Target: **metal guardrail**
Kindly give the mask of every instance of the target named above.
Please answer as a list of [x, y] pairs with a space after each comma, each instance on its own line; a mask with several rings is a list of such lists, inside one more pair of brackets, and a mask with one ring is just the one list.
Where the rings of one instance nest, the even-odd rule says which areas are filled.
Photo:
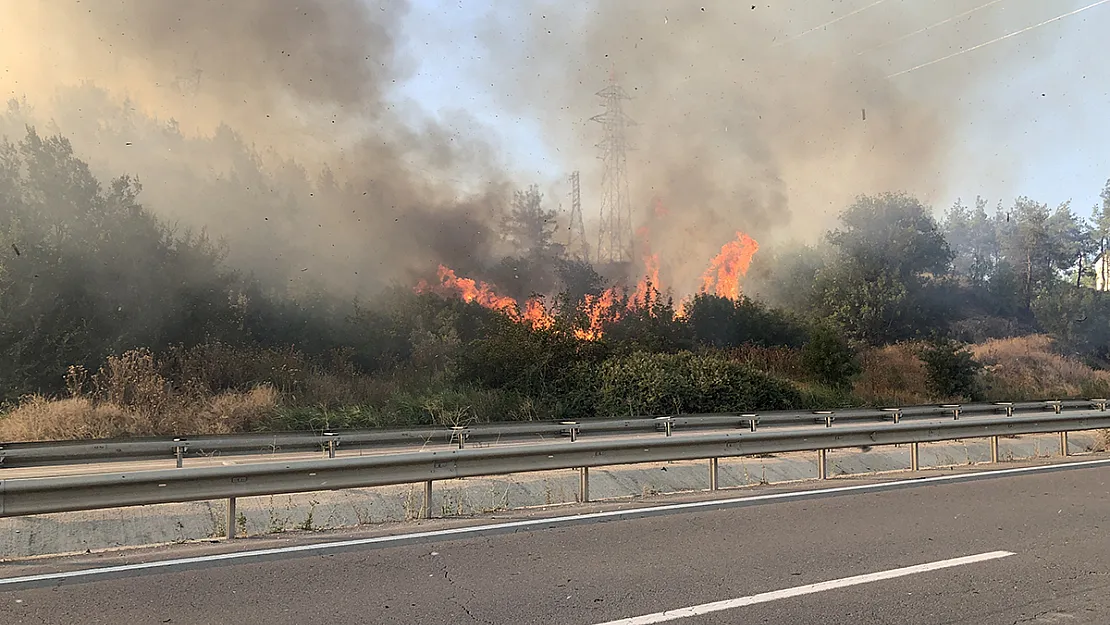
[[930, 418], [949, 415], [1014, 414], [1043, 412], [1047, 409], [1067, 411], [1106, 407], [1107, 399], [1084, 400], [982, 403], [963, 405], [938, 405], [872, 409], [851, 409], [831, 411], [783, 411], [611, 419], [595, 419], [573, 422], [494, 423], [452, 428], [448, 427], [300, 433], [249, 434], [179, 438], [173, 437], [32, 443], [0, 443], [0, 469], [129, 460], [177, 459], [179, 467], [186, 459], [225, 455], [259, 455], [283, 452], [322, 451], [334, 456], [336, 448], [373, 449], [408, 446], [463, 446], [467, 442], [523, 442], [568, 436], [613, 435], [661, 431], [667, 433], [715, 429], [744, 428], [754, 432], [757, 428], [810, 425], [831, 419], [837, 423]]
[[709, 459], [709, 489], [717, 490], [717, 459], [737, 456], [817, 450], [819, 477], [825, 478], [825, 451], [831, 449], [901, 444], [912, 444], [912, 469], [918, 469], [917, 450], [920, 443], [957, 439], [991, 437], [992, 460], [997, 461], [997, 439], [1001, 436], [1061, 432], [1061, 451], [1067, 454], [1067, 432], [1110, 428], [1110, 410], [1100, 409], [961, 419], [955, 413], [950, 421], [908, 421], [805, 428], [800, 430], [686, 434], [648, 439], [579, 440], [503, 447], [455, 449], [357, 457], [85, 475], [0, 480], [0, 517], [203, 500], [228, 499], [229, 538], [235, 535], [235, 498], [242, 497], [403, 484], [424, 483], [424, 516], [429, 515], [432, 482], [441, 480], [562, 469], [580, 470], [580, 501], [589, 501], [589, 469], [593, 467], [651, 462]]

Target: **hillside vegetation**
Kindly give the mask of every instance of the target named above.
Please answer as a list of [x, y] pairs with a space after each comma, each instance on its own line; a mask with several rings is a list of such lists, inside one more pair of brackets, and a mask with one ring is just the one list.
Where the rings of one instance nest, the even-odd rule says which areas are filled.
[[[227, 244], [164, 224], [142, 204], [141, 184], [126, 176], [102, 182], [62, 136], [43, 136], [31, 127], [18, 142], [0, 141], [0, 441], [385, 426], [875, 405], [903, 405], [942, 401], [1045, 399], [1110, 395], [1110, 294], [1093, 291], [1091, 261], [1110, 230], [1110, 192], [1091, 220], [1023, 198], [1002, 215], [957, 205], [938, 223], [930, 209], [906, 194], [863, 196], [844, 210], [840, 225], [817, 246], [759, 250], [740, 284], [679, 301], [650, 281], [622, 288], [554, 243], [553, 217], [535, 188], [517, 193], [505, 212], [503, 237], [511, 254], [475, 270], [481, 284], [428, 268], [429, 289], [401, 283], [360, 298], [337, 297], [299, 281], [280, 286], [229, 266]], [[536, 291], [549, 297], [510, 307], [444, 290], [447, 285], [473, 284], [511, 294], [517, 303]]]

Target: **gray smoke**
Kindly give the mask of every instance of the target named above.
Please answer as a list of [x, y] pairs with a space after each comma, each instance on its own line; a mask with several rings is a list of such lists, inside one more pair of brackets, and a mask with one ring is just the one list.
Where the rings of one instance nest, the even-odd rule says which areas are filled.
[[[29, 100], [102, 172], [139, 174], [147, 203], [172, 220], [228, 237], [237, 264], [280, 276], [304, 270], [333, 289], [365, 288], [414, 278], [441, 260], [465, 272], [482, 268], [498, 250], [492, 227], [512, 187], [533, 181], [511, 181], [480, 125], [466, 118], [435, 124], [395, 94], [416, 60], [400, 56], [407, 3], [354, 0], [112, 0], [27, 0], [0, 4], [0, 90]], [[652, 198], [658, 197], [669, 212], [649, 222], [651, 246], [661, 256], [664, 282], [689, 292], [711, 257], [741, 229], [765, 244], [820, 233], [856, 194], [905, 189], [928, 201], [945, 192], [944, 171], [958, 141], [965, 97], [988, 74], [1008, 71], [1047, 43], [1035, 32], [996, 52], [988, 49], [895, 78], [887, 76], [1062, 12], [1055, 2], [1012, 0], [976, 11], [986, 0], [888, 0], [832, 23], [871, 1], [793, 0], [745, 4], [722, 0], [696, 4], [649, 0], [594, 0], [582, 3], [496, 0], [478, 40], [489, 48], [489, 64], [469, 80], [489, 87], [508, 112], [538, 119], [566, 171], [582, 168], [587, 222], [596, 219], [599, 172], [594, 148], [601, 128], [585, 121], [600, 111], [596, 93], [614, 71], [633, 98], [626, 110], [639, 124], [629, 138], [632, 205], [647, 223]], [[942, 27], [884, 45], [921, 27], [966, 13]]]
[[[484, 41], [497, 51], [492, 58], [518, 59], [508, 68], [491, 66], [488, 78], [508, 108], [541, 116], [547, 135], [569, 167], [582, 167], [584, 188], [600, 186], [594, 145], [602, 129], [584, 121], [601, 110], [596, 95], [613, 70], [633, 99], [625, 109], [639, 124], [628, 137], [637, 150], [628, 154], [634, 208], [646, 211], [656, 195], [670, 211], [664, 223], [653, 222], [652, 247], [661, 254], [665, 282], [689, 289], [711, 256], [740, 229], [766, 244], [794, 237], [811, 239], [832, 224], [837, 214], [858, 194], [906, 189], [928, 202], [946, 193], [944, 174], [979, 84], [985, 77], [1013, 71], [1051, 40], [1033, 31], [1005, 47], [989, 48], [892, 79], [889, 74], [941, 57], [1065, 11], [1066, 7], [1034, 0], [1013, 0], [984, 8], [985, 0], [871, 1], [796, 0], [750, 3], [723, 1], [681, 3], [653, 0], [618, 2], [597, 0], [589, 3], [501, 3]], [[963, 17], [885, 46], [900, 36], [963, 13]]]

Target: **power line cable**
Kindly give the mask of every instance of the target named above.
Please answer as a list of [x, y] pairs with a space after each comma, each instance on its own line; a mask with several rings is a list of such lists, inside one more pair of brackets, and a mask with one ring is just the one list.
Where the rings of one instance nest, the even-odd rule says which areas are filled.
[[930, 30], [967, 16], [1006, 0], [992, 0], [984, 4], [976, 7], [954, 16], [942, 20], [914, 31], [864, 50], [857, 53], [857, 56], [862, 55], [889, 46]]
[[1099, 0], [1069, 12], [1004, 35], [988, 41], [933, 60], [909, 68], [886, 76], [886, 78], [894, 78], [968, 53], [1022, 34], [1077, 14], [1106, 3], [1110, 0]]
[[796, 35], [775, 43], [772, 47], [776, 47], [780, 46], [816, 31], [830, 26], [850, 17], [884, 3], [888, 0], [876, 0], [870, 4], [852, 11], [846, 14], [801, 32]]

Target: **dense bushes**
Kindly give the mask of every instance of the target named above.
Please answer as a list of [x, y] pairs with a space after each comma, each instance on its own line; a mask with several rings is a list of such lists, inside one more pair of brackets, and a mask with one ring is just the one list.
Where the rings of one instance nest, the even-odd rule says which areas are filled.
[[798, 407], [801, 403], [801, 395], [790, 383], [779, 380], [732, 360], [714, 355], [681, 352], [677, 354], [659, 354], [637, 353], [604, 361], [598, 369], [598, 412], [605, 416], [662, 415], [685, 413], [720, 412]]
[[719, 348], [736, 347], [742, 345], [777, 346], [799, 347], [806, 339], [805, 327], [792, 316], [785, 312], [769, 308], [759, 302], [743, 296], [737, 300], [706, 294], [697, 294], [685, 308], [686, 323], [694, 339], [701, 345]]

